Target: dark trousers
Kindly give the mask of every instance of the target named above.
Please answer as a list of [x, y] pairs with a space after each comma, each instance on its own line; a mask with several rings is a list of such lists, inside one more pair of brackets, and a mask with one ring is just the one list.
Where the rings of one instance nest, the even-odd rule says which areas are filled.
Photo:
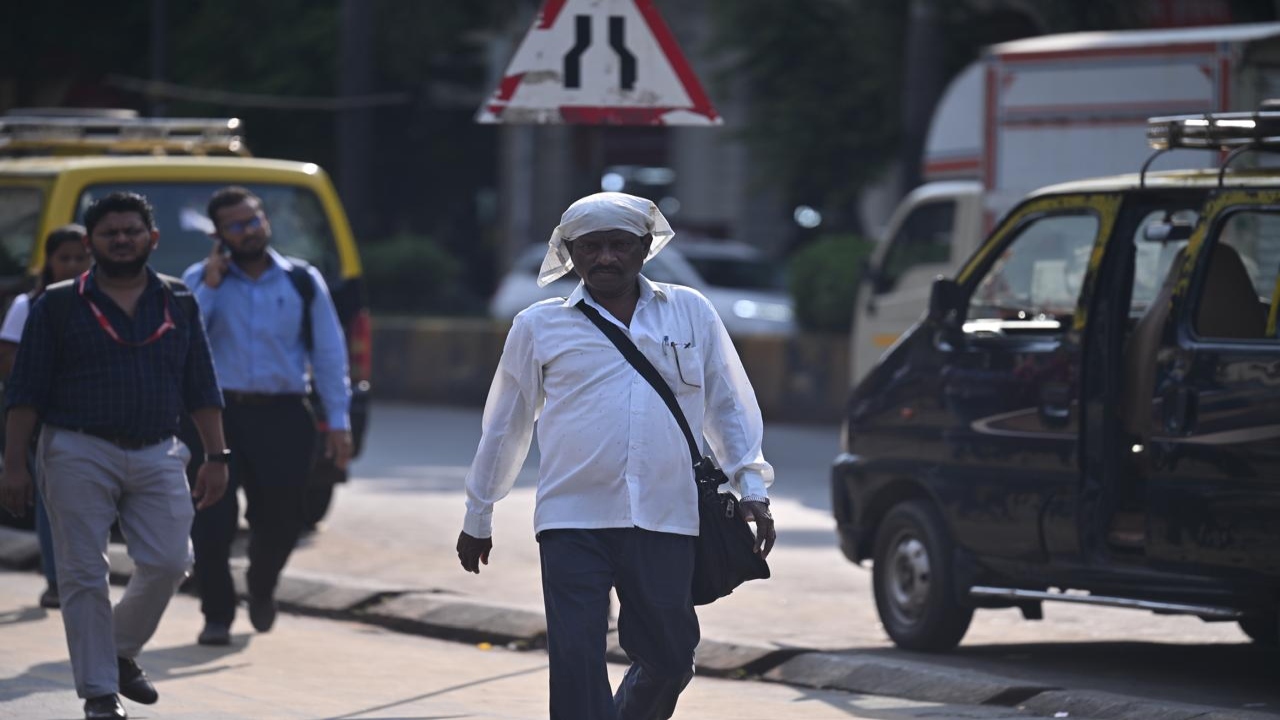
[[[695, 549], [693, 537], [628, 528], [588, 530], [548, 530], [539, 534], [550, 671], [550, 716], [552, 720], [661, 720], [672, 716], [680, 693], [692, 678], [694, 653], [701, 635], [690, 592]], [[611, 694], [606, 665], [606, 649], [611, 588], [616, 588], [619, 601], [618, 635], [620, 645], [632, 662], [616, 693]]]
[[[283, 397], [255, 403], [240, 403], [229, 400], [223, 414], [224, 430], [231, 457], [229, 486], [223, 498], [213, 506], [197, 513], [193, 524], [194, 572], [202, 603], [202, 612], [208, 622], [231, 624], [236, 614], [236, 596], [229, 565], [231, 546], [236, 532], [239, 510], [237, 489], [244, 490], [249, 533], [247, 587], [251, 597], [273, 598], [279, 576], [297, 542], [304, 524], [306, 492], [318, 437], [312, 412], [303, 397]], [[188, 475], [194, 483], [194, 463]]]

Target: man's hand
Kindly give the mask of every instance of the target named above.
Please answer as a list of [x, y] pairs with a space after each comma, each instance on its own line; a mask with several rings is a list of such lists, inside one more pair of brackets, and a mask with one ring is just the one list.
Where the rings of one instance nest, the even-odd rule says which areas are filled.
[[192, 491], [192, 497], [197, 500], [196, 511], [203, 510], [215, 504], [225, 493], [228, 482], [228, 467], [226, 463], [218, 462], [205, 462], [198, 469], [195, 485]]
[[223, 242], [219, 239], [215, 239], [210, 254], [207, 259], [203, 279], [206, 286], [212, 289], [218, 288], [222, 282], [229, 267], [229, 259], [223, 251]]
[[34, 490], [29, 471], [26, 467], [12, 467], [5, 470], [0, 477], [0, 505], [12, 515], [19, 518], [25, 516], [27, 508], [33, 504], [34, 498]]
[[756, 542], [753, 550], [763, 558], [766, 558], [771, 551], [776, 541], [776, 535], [774, 523], [768, 504], [756, 501], [742, 501], [741, 506], [744, 513], [744, 517], [747, 521], [756, 523]]
[[457, 544], [458, 557], [464, 570], [478, 574], [480, 573], [479, 563], [488, 564], [489, 556], [493, 544], [491, 538], [476, 538], [461, 531]]
[[339, 430], [335, 429], [327, 432], [326, 437], [326, 444], [325, 457], [331, 460], [336, 467], [344, 470], [348, 467], [353, 451], [353, 438], [350, 430]]

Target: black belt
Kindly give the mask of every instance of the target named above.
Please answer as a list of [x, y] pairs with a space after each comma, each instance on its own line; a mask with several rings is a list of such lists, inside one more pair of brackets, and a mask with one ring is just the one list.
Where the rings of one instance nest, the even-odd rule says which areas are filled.
[[301, 394], [244, 392], [229, 390], [223, 390], [224, 402], [228, 404], [249, 405], [271, 405], [301, 402], [305, 396]]
[[162, 443], [174, 436], [171, 434], [155, 438], [140, 438], [114, 433], [110, 431], [87, 428], [79, 428], [70, 427], [62, 429], [91, 436], [108, 442], [124, 450], [138, 450]]

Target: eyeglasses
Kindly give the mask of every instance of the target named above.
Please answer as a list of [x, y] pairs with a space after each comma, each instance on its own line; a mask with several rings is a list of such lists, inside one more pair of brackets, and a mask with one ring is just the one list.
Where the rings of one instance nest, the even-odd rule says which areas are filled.
[[127, 341], [120, 337], [118, 333], [99, 307], [85, 293], [85, 286], [90, 271], [86, 271], [79, 276], [77, 286], [78, 294], [88, 304], [98, 323], [107, 335], [118, 344], [128, 347], [144, 347], [157, 341], [168, 332], [176, 327], [170, 312], [168, 292], [163, 293], [163, 319], [158, 328], [147, 338], [140, 342]]
[[613, 255], [628, 255], [634, 253], [640, 246], [640, 241], [636, 239], [611, 239], [607, 240], [597, 239], [581, 239], [570, 242], [571, 253], [576, 248], [577, 252], [587, 256], [597, 256], [607, 247]]
[[261, 212], [257, 212], [255, 216], [247, 220], [239, 221], [232, 221], [224, 223], [222, 227], [223, 231], [238, 235], [252, 229], [258, 229], [264, 226], [264, 218]]

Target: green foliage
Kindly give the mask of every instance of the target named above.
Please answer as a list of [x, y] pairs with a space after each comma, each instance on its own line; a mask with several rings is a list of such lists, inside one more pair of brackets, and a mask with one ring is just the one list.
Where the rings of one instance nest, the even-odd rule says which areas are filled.
[[846, 333], [850, 330], [855, 300], [865, 261], [874, 246], [873, 242], [853, 235], [843, 234], [823, 236], [796, 252], [791, 259], [788, 279], [789, 289], [794, 299], [797, 321], [802, 329], [819, 332]]
[[741, 90], [750, 98], [749, 115], [738, 131], [761, 159], [757, 175], [782, 188], [788, 199], [820, 206], [825, 210], [853, 204], [860, 189], [875, 178], [896, 153], [900, 113], [899, 93], [905, 4], [896, 2], [778, 2], [774, 0], [713, 0], [717, 31], [716, 46], [730, 61], [716, 80], [723, 94]]
[[461, 315], [482, 313], [484, 303], [465, 285], [463, 265], [459, 259], [430, 237], [403, 233], [383, 240], [366, 244], [360, 247], [370, 306], [375, 313], [403, 315], [422, 314], [442, 315], [447, 314]]
[[724, 70], [715, 78], [721, 95], [742, 92], [748, 99], [748, 117], [738, 130], [759, 160], [755, 168], [757, 182], [778, 188], [789, 203], [816, 205], [837, 229], [856, 229], [855, 206], [862, 188], [879, 179], [886, 168], [900, 159], [903, 148], [903, 90], [909, 14], [914, 9], [932, 13], [940, 29], [936, 51], [944, 78], [953, 77], [987, 45], [1039, 33], [1129, 28], [1139, 26], [1150, 7], [1145, 3], [1118, 3], [1113, 0], [1038, 0], [1034, 3], [988, 2], [977, 0], [808, 0], [800, 3], [771, 0], [710, 0], [715, 32], [713, 46], [725, 58]]

